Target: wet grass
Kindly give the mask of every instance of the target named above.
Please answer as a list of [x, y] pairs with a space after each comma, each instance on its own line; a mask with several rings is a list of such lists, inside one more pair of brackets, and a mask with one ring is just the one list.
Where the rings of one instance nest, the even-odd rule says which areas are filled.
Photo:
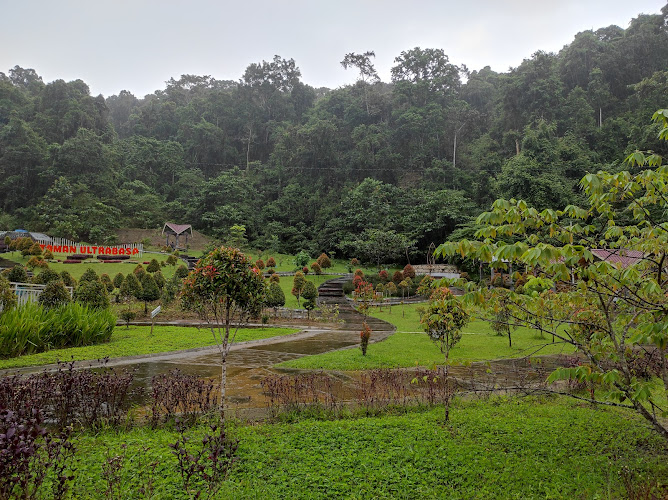
[[[109, 342], [92, 346], [51, 350], [41, 353], [0, 360], [0, 369], [50, 364], [60, 361], [79, 360], [95, 360], [107, 357], [111, 358], [155, 353], [168, 352], [207, 346], [215, 344], [211, 331], [205, 328], [169, 326], [159, 326], [155, 325], [152, 337], [150, 333], [150, 326], [144, 326], [116, 327]], [[236, 342], [255, 340], [297, 333], [299, 329], [265, 327], [267, 328], [244, 328], [239, 330], [236, 337]]]
[[[563, 398], [527, 398], [456, 402], [448, 426], [442, 424], [442, 408], [410, 412], [405, 415], [325, 421], [307, 419], [290, 424], [267, 424], [231, 427], [231, 434], [239, 440], [238, 461], [214, 498], [485, 498], [629, 498], [620, 474], [627, 467], [638, 481], [657, 480], [665, 484], [668, 480], [668, 453], [664, 442], [634, 415], [619, 409], [591, 407]], [[126, 432], [104, 431], [82, 435], [77, 441], [79, 459], [73, 493], [76, 498], [101, 498], [106, 486], [102, 474], [102, 465], [108, 457], [122, 457], [119, 484], [121, 498], [145, 498], [137, 491], [150, 473], [154, 498], [189, 498], [181, 484], [175, 458], [167, 446], [178, 438], [175, 432], [163, 429], [154, 431], [141, 427]], [[193, 430], [192, 444], [201, 443], [204, 426]], [[153, 473], [149, 463], [158, 463]]]
[[[413, 304], [402, 306], [393, 306], [391, 310], [384, 306], [382, 311], [374, 308], [371, 315], [396, 325], [397, 331], [384, 341], [370, 345], [365, 357], [359, 349], [348, 349], [304, 357], [282, 363], [277, 366], [304, 369], [346, 370], [358, 370], [381, 368], [422, 366], [430, 367], [436, 364], [443, 364], [444, 358], [439, 349], [420, 328], [417, 309], [420, 305]], [[487, 322], [477, 320], [471, 322], [464, 328], [462, 338], [450, 353], [450, 359], [455, 362], [492, 360], [496, 359], [573, 352], [573, 347], [560, 343], [551, 344], [552, 337], [538, 338], [535, 331], [522, 327], [512, 333], [513, 347], [509, 347], [507, 337], [496, 336]]]

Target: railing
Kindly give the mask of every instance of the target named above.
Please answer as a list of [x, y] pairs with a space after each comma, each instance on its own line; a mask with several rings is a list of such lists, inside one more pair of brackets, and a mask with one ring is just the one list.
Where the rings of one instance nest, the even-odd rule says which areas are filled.
[[[11, 287], [17, 297], [18, 305], [23, 305], [31, 301], [36, 301], [46, 287], [46, 285], [33, 284], [27, 283], [10, 282]], [[69, 291], [71, 298], [73, 295], [73, 287], [65, 287]]]

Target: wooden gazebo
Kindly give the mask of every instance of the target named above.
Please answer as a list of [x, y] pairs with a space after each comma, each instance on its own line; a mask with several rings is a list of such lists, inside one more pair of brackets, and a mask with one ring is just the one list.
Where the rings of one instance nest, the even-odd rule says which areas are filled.
[[[192, 225], [187, 225], [177, 224], [166, 222], [163, 228], [162, 235], [166, 235], [166, 245], [171, 247], [175, 249], [185, 249], [185, 247], [188, 243], [188, 233], [189, 231], [192, 238]], [[185, 242], [183, 247], [180, 247], [179, 242], [179, 238], [183, 235], [185, 235]], [[174, 235], [174, 242], [170, 244], [170, 237]]]

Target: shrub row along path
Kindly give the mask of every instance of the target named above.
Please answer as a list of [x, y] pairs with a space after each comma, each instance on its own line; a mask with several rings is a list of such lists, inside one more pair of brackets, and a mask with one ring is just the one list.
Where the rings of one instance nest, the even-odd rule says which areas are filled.
[[[363, 316], [354, 309], [343, 293], [343, 285], [349, 278], [344, 277], [330, 280], [321, 286], [319, 302], [331, 306], [338, 305], [340, 324], [325, 324], [319, 328], [307, 327], [295, 334], [279, 337], [236, 343], [232, 345], [228, 359], [227, 392], [231, 406], [252, 407], [261, 407], [265, 405], [260, 386], [261, 379], [271, 374], [295, 372], [293, 370], [272, 368], [274, 364], [308, 355], [322, 353], [358, 345]], [[220, 355], [216, 345], [181, 351], [109, 359], [105, 366], [136, 369], [135, 380], [148, 387], [153, 376], [177, 368], [186, 373], [206, 377], [220, 377]], [[373, 330], [371, 342], [382, 341], [394, 332], [395, 327], [385, 321], [369, 317], [367, 322]], [[58, 368], [52, 365], [4, 370], [4, 373], [32, 373]], [[188, 326], [202, 326], [198, 321], [175, 321], [168, 324]], [[80, 366], [89, 366], [84, 362], [80, 362]]]
[[[260, 383], [268, 375], [297, 373], [303, 371], [286, 368], [274, 368], [275, 364], [309, 355], [349, 348], [356, 348], [359, 344], [363, 315], [356, 311], [343, 293], [343, 285], [349, 278], [343, 277], [327, 281], [321, 285], [319, 303], [338, 307], [340, 324], [325, 324], [321, 328], [306, 327], [296, 334], [233, 344], [228, 358], [227, 392], [231, 409], [263, 408], [266, 404]], [[216, 345], [180, 351], [114, 358], [105, 363], [109, 367], [122, 367], [136, 370], [135, 380], [148, 388], [153, 376], [175, 369], [202, 377], [218, 378], [220, 374], [220, 355]], [[537, 369], [525, 360], [498, 360], [491, 363], [474, 363], [469, 367], [451, 367], [451, 373], [460, 379], [485, 378], [491, 366], [496, 374], [506, 378], [504, 385], [512, 385], [516, 377], [544, 376], [545, 371], [554, 367], [557, 360], [548, 356]], [[396, 330], [393, 324], [368, 316], [366, 320], [372, 330], [371, 343], [383, 341]], [[58, 368], [52, 365], [4, 370], [0, 374], [17, 373], [32, 373]], [[344, 372], [330, 373], [349, 386], [357, 377], [355, 373]], [[202, 325], [197, 321], [176, 321], [171, 323], [185, 326]], [[80, 362], [79, 366], [89, 366], [84, 362]]]

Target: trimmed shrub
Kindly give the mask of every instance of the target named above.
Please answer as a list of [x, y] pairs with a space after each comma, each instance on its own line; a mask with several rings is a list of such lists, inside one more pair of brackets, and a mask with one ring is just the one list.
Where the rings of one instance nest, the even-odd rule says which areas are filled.
[[111, 279], [107, 273], [103, 273], [100, 277], [100, 281], [106, 288], [108, 292], [109, 292], [113, 291], [114, 287], [114, 286]]
[[157, 260], [156, 259], [152, 259], [148, 265], [146, 269], [146, 271], [150, 273], [154, 273], [160, 270], [160, 266]]
[[275, 268], [276, 266], [276, 262], [274, 258], [275, 257], [269, 257], [267, 261], [266, 266], [269, 268]]
[[275, 274], [272, 274], [269, 281], [271, 282], [269, 283], [280, 283], [280, 277], [277, 273], [273, 273]]
[[82, 275], [79, 281], [79, 285], [80, 284], [84, 282], [100, 282], [99, 278], [97, 274], [92, 268], [88, 268]]
[[9, 281], [0, 274], [0, 315], [3, 311], [7, 311], [15, 306], [17, 302], [17, 298], [14, 292], [11, 288]]
[[129, 273], [125, 278], [120, 288], [120, 297], [124, 300], [129, 300], [133, 298], [139, 298], [141, 295], [141, 285], [135, 273]]
[[36, 256], [32, 256], [29, 260], [26, 265], [27, 268], [33, 270], [31, 269], [40, 268], [48, 268], [48, 263], [42, 259], [43, 258]]
[[7, 279], [11, 282], [26, 283], [28, 282], [28, 278], [27, 273], [25, 269], [21, 264], [18, 264], [12, 267], [7, 275]]
[[75, 301], [83, 305], [96, 309], [105, 309], [109, 307], [110, 303], [109, 297], [106, 286], [99, 281], [84, 281], [82, 275], [82, 279], [76, 289], [74, 295]]
[[165, 285], [166, 281], [163, 275], [160, 271], [159, 271], [155, 273], [154, 272], [153, 277], [159, 289], [162, 290]]
[[112, 282], [115, 288], [121, 289], [120, 288], [124, 280], [124, 276], [123, 274], [119, 272], [114, 278]]
[[327, 254], [323, 252], [318, 258], [317, 261], [318, 265], [323, 269], [327, 269], [331, 267], [331, 260], [327, 255]]
[[303, 274], [308, 274], [309, 270], [310, 269], [306, 266], [305, 265], [302, 269]]
[[174, 266], [178, 263], [178, 258], [174, 255], [169, 255], [165, 261], [167, 265]]
[[414, 279], [416, 275], [414, 269], [411, 264], [406, 264], [406, 265], [403, 270], [403, 274], [402, 272], [404, 278], [409, 278]]
[[388, 270], [381, 270], [379, 273], [379, 278], [382, 283], [386, 283], [389, 279], [389, 275], [387, 271]]
[[266, 292], [266, 306], [272, 308], [276, 311], [280, 307], [284, 306], [286, 301], [285, 295], [278, 282], [270, 282]]
[[42, 250], [39, 244], [40, 243], [34, 243], [30, 248], [30, 255], [37, 256], [41, 256], [42, 254]]
[[265, 268], [265, 264], [263, 260], [262, 259], [258, 259], [255, 263], [256, 267], [260, 270], [262, 270]]
[[43, 258], [46, 260], [51, 260], [54, 258], [52, 252], [48, 250], [44, 252]]
[[354, 273], [354, 276], [358, 276], [364, 278], [364, 272], [360, 269], [356, 269]]
[[140, 277], [140, 276], [146, 272], [145, 268], [141, 265], [143, 264], [136, 264], [138, 265], [134, 268], [133, 272], [139, 279]]
[[61, 281], [61, 276], [55, 271], [47, 268], [43, 270], [37, 275], [33, 278], [32, 282], [36, 284], [41, 284], [45, 285], [51, 282], [57, 281]]
[[316, 275], [320, 275], [322, 274], [322, 270], [320, 264], [319, 266], [318, 262], [314, 262], [311, 264], [311, 268]]
[[401, 271], [395, 271], [393, 275], [392, 280], [395, 284], [399, 284], [404, 279], [403, 274]]
[[181, 280], [188, 276], [189, 270], [188, 272], [188, 268], [184, 265], [180, 265], [175, 272], [175, 276], [179, 279]]
[[145, 273], [141, 275], [140, 282], [142, 290], [139, 299], [144, 301], [145, 307], [145, 314], [148, 313], [148, 302], [151, 302], [160, 298], [160, 291], [153, 276], [149, 273]]
[[59, 307], [71, 302], [71, 297], [69, 292], [62, 281], [58, 280], [59, 281], [52, 281], [47, 284], [45, 288], [39, 296], [38, 300], [39, 304], [47, 308]]

